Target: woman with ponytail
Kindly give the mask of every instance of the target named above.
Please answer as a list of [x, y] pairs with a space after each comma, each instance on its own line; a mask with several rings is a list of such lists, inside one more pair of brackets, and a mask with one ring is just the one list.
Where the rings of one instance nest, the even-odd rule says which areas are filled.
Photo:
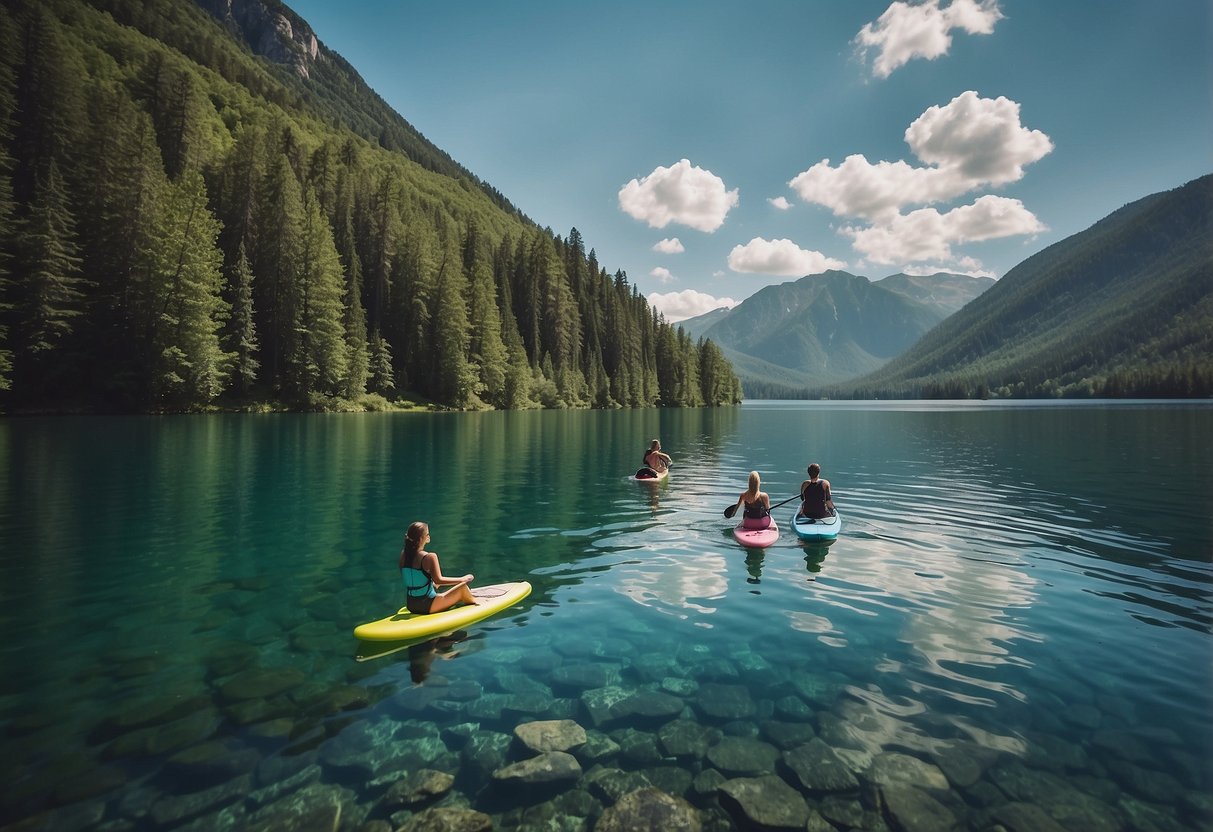
[[[429, 527], [426, 523], [418, 521], [411, 524], [407, 530], [403, 547], [399, 557], [399, 564], [406, 593], [406, 604], [409, 611], [415, 614], [426, 614], [445, 610], [459, 603], [478, 604], [468, 586], [474, 577], [471, 573], [457, 578], [443, 576], [437, 554], [425, 551], [423, 547], [430, 541]], [[436, 586], [454, 585], [451, 589], [441, 593], [437, 592]]]
[[743, 527], [749, 529], [767, 529], [771, 524], [769, 495], [761, 489], [760, 475], [756, 470], [749, 473], [747, 490], [741, 494], [734, 508], [744, 506], [743, 519]]

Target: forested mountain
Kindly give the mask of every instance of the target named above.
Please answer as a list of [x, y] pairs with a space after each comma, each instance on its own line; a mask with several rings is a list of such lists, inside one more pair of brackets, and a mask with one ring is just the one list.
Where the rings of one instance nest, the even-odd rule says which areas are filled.
[[922, 397], [1213, 396], [1213, 174], [1168, 192], [1152, 195], [1124, 207], [1089, 228], [1046, 249], [1012, 269], [988, 291], [934, 329], [901, 356], [863, 379], [818, 391], [820, 395], [891, 398]]
[[719, 348], [669, 326], [619, 271], [609, 274], [575, 228], [563, 237], [535, 226], [498, 194], [431, 144], [369, 89], [348, 64], [317, 41], [304, 20], [270, 0], [7, 0], [0, 8], [0, 389], [5, 409], [195, 410], [212, 406], [380, 407], [398, 396], [419, 397], [453, 408], [598, 407], [728, 403], [740, 399], [740, 384]]
[[762, 289], [731, 310], [716, 310], [680, 323], [691, 337], [706, 337], [718, 344], [739, 375], [748, 398], [802, 398], [809, 387], [852, 378], [875, 369], [913, 344], [924, 333], [986, 288], [994, 281], [946, 274], [918, 277], [896, 275], [876, 282], [844, 272], [833, 271]]

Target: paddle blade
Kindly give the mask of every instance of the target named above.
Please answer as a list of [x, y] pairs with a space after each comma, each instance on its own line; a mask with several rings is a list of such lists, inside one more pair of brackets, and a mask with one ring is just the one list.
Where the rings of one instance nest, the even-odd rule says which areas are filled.
[[732, 518], [735, 514], [738, 508], [737, 504], [733, 504], [726, 508], [723, 513], [725, 518]]

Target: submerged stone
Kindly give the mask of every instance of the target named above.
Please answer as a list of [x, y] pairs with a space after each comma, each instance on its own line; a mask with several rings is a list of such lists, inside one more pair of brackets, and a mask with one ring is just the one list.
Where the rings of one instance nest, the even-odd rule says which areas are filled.
[[614, 731], [611, 736], [620, 746], [620, 756], [633, 764], [642, 765], [657, 763], [664, 757], [658, 745], [657, 738], [652, 734], [629, 727]]
[[737, 737], [726, 737], [708, 750], [707, 757], [712, 765], [726, 775], [738, 777], [754, 777], [760, 775], [773, 773], [779, 752], [774, 746], [756, 739]]
[[653, 788], [646, 788], [634, 791], [622, 797], [617, 803], [605, 810], [594, 827], [595, 832], [700, 832], [702, 825], [697, 811], [686, 801]]
[[936, 799], [924, 791], [909, 784], [899, 783], [883, 787], [881, 791], [885, 811], [896, 829], [900, 832], [947, 832], [957, 827], [957, 819], [951, 811]]
[[808, 743], [783, 754], [783, 761], [794, 774], [801, 785], [807, 791], [815, 794], [850, 791], [859, 788], [859, 781], [849, 768], [828, 745], [819, 739], [813, 739]]
[[705, 726], [692, 720], [676, 719], [662, 726], [657, 733], [663, 751], [666, 756], [697, 759], [703, 757], [711, 746], [720, 740], [722, 736], [719, 730]]
[[453, 787], [455, 777], [445, 772], [422, 768], [408, 773], [405, 777], [394, 784], [388, 789], [383, 798], [384, 805], [393, 810], [406, 806], [412, 806], [445, 794]]
[[762, 723], [760, 727], [760, 735], [781, 749], [785, 750], [794, 748], [807, 743], [817, 736], [811, 724], [804, 722], [787, 722], [768, 720]]
[[748, 688], [744, 686], [708, 683], [701, 685], [695, 701], [699, 710], [707, 717], [720, 720], [741, 720], [752, 716], [755, 712], [755, 705]]
[[949, 787], [948, 780], [937, 766], [912, 756], [890, 752], [876, 755], [866, 775], [869, 780], [878, 785], [885, 786], [902, 783], [918, 786], [924, 788], [946, 791]]
[[588, 739], [584, 728], [575, 722], [567, 719], [538, 721], [520, 724], [514, 728], [515, 735], [522, 744], [533, 752], [569, 751], [585, 744]]
[[579, 691], [611, 686], [620, 684], [621, 666], [596, 662], [581, 662], [558, 667], [551, 673], [552, 686]]
[[239, 672], [220, 687], [219, 692], [223, 699], [231, 703], [256, 699], [268, 699], [297, 687], [305, 682], [306, 678], [302, 672], [294, 668], [255, 668]]
[[506, 766], [493, 772], [492, 776], [494, 780], [508, 782], [518, 782], [530, 784], [548, 783], [566, 780], [574, 780], [582, 776], [582, 769], [576, 758], [565, 752], [556, 751], [542, 754], [536, 757]]
[[575, 755], [584, 763], [593, 763], [608, 759], [619, 754], [620, 750], [619, 744], [602, 732], [593, 729], [586, 731], [586, 743], [575, 750]]
[[626, 772], [616, 768], [596, 768], [585, 775], [585, 784], [592, 794], [597, 796], [607, 803], [616, 803], [624, 794], [645, 788], [650, 788], [654, 785], [642, 773], [633, 771]]
[[396, 832], [489, 832], [493, 827], [491, 816], [468, 808], [444, 807], [437, 807], [424, 810], [408, 819]]
[[740, 826], [752, 825], [767, 830], [803, 830], [809, 818], [809, 808], [801, 795], [778, 776], [768, 775], [757, 778], [741, 778], [729, 780], [720, 785], [718, 793], [721, 804]]
[[1065, 828], [1052, 819], [1047, 812], [1038, 806], [1022, 802], [1010, 802], [997, 807], [990, 813], [992, 817], [1006, 828], [1008, 832], [1066, 832]]
[[358, 826], [366, 813], [357, 809], [355, 793], [350, 790], [333, 784], [313, 783], [259, 810], [247, 819], [245, 828], [250, 832], [307, 832], [324, 829], [339, 829], [344, 824], [351, 828]]

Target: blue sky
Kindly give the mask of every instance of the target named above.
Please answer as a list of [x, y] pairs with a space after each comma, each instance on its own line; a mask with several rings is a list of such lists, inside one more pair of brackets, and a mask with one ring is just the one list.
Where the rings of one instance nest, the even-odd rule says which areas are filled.
[[564, 236], [575, 226], [609, 272], [621, 269], [672, 321], [741, 301], [763, 287], [834, 267], [877, 279], [894, 273], [948, 271], [1000, 277], [1020, 261], [1130, 202], [1213, 171], [1213, 5], [1206, 0], [1088, 2], [1084, 0], [944, 0], [915, 4], [857, 0], [645, 2], [393, 2], [389, 0], [295, 0], [287, 3], [311, 24], [320, 40], [346, 58], [387, 102], [435, 144], [500, 191], [533, 220]]

